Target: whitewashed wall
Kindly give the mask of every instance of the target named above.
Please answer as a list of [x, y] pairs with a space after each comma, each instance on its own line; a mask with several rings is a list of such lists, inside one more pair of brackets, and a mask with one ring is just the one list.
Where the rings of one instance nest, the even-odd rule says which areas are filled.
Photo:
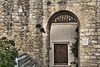
[[77, 27], [77, 23], [52, 23], [50, 33], [50, 49], [51, 47], [50, 54], [50, 58], [51, 62], [50, 60], [50, 66], [52, 67], [54, 64], [54, 44], [68, 44], [68, 65], [70, 65], [70, 62], [73, 61], [74, 61], [74, 59], [73, 55], [70, 50], [70, 46], [73, 45], [71, 44], [75, 42], [75, 39], [73, 38], [77, 38], [77, 32], [75, 31]]

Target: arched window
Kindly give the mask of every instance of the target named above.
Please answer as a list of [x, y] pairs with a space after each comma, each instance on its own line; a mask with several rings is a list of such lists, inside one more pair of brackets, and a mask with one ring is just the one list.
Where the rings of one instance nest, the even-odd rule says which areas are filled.
[[73, 13], [69, 11], [63, 11], [65, 10], [57, 12], [51, 17], [53, 18], [50, 18], [50, 22], [55, 23], [63, 23], [74, 22], [78, 22], [77, 19], [77, 18]]
[[61, 22], [59, 23], [64, 22], [76, 22], [76, 20], [73, 16], [66, 14], [64, 15], [60, 15], [54, 18], [53, 21], [54, 22], [59, 22], [57, 23]]

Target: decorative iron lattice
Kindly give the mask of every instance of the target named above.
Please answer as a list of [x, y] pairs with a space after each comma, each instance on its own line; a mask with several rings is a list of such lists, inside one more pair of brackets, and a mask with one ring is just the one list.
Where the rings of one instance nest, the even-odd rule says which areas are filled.
[[69, 15], [65, 15], [67, 14], [64, 15], [60, 15], [54, 18], [52, 22], [56, 23], [54, 22], [61, 22], [59, 23], [64, 22], [77, 22], [77, 21], [73, 16]]
[[78, 22], [78, 20], [77, 16], [73, 13], [69, 11], [62, 10], [62, 11], [57, 12], [54, 14], [52, 16], [49, 21], [50, 22], [55, 23], [58, 22], [56, 23], [61, 23], [64, 22], [62, 23], [73, 22]]

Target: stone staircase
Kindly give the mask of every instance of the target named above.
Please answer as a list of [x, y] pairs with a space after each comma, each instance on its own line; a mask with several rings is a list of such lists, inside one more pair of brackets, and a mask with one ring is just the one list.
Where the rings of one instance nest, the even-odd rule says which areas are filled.
[[17, 67], [41, 67], [33, 60], [32, 60], [30, 56], [25, 53], [20, 55], [18, 56], [20, 57], [16, 58], [16, 62], [18, 64], [14, 66]]

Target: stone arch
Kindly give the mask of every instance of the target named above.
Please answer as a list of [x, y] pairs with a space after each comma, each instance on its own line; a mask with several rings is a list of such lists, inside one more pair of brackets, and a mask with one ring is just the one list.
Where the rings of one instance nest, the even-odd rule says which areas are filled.
[[[67, 10], [62, 10], [58, 11], [51, 15], [51, 18], [50, 16], [47, 24], [47, 27], [50, 31], [50, 27], [52, 23], [51, 22], [52, 19], [55, 18], [56, 14], [63, 12], [63, 13], [67, 13], [71, 15], [75, 18], [78, 23], [79, 21], [79, 20], [77, 16], [72, 12]], [[79, 23], [78, 24], [79, 26]]]
[[[55, 15], [61, 12], [65, 12], [65, 13], [68, 13], [73, 16], [77, 21], [78, 22], [78, 28], [80, 24], [79, 22], [80, 22], [79, 19], [72, 11], [68, 11], [68, 10], [61, 10], [56, 12], [55, 13], [53, 12], [53, 14], [51, 15], [51, 17], [50, 16], [47, 24], [47, 30], [49, 31], [47, 32], [48, 37], [47, 40], [49, 40], [49, 42], [47, 44], [49, 44], [49, 47], [50, 47], [50, 28], [51, 28], [52, 22], [51, 22], [52, 19], [55, 18]], [[49, 48], [47, 52], [49, 54]], [[50, 59], [48, 54], [48, 58]], [[79, 33], [78, 33], [78, 36], [79, 36]], [[78, 38], [80, 38], [78, 37]], [[47, 45], [48, 46], [48, 45]]]
[[[85, 18], [81, 16], [81, 10], [79, 6], [79, 9], [74, 8], [74, 7], [65, 6], [61, 6], [59, 7], [53, 8], [50, 12], [50, 14], [48, 14], [48, 18], [47, 22], [49, 22], [49, 21], [51, 17], [52, 16], [56, 13], [60, 11], [67, 11], [72, 12], [75, 16], [76, 14], [76, 18], [77, 17], [79, 22], [83, 21], [82, 20], [82, 18]], [[47, 23], [47, 24], [48, 24], [49, 23]]]

